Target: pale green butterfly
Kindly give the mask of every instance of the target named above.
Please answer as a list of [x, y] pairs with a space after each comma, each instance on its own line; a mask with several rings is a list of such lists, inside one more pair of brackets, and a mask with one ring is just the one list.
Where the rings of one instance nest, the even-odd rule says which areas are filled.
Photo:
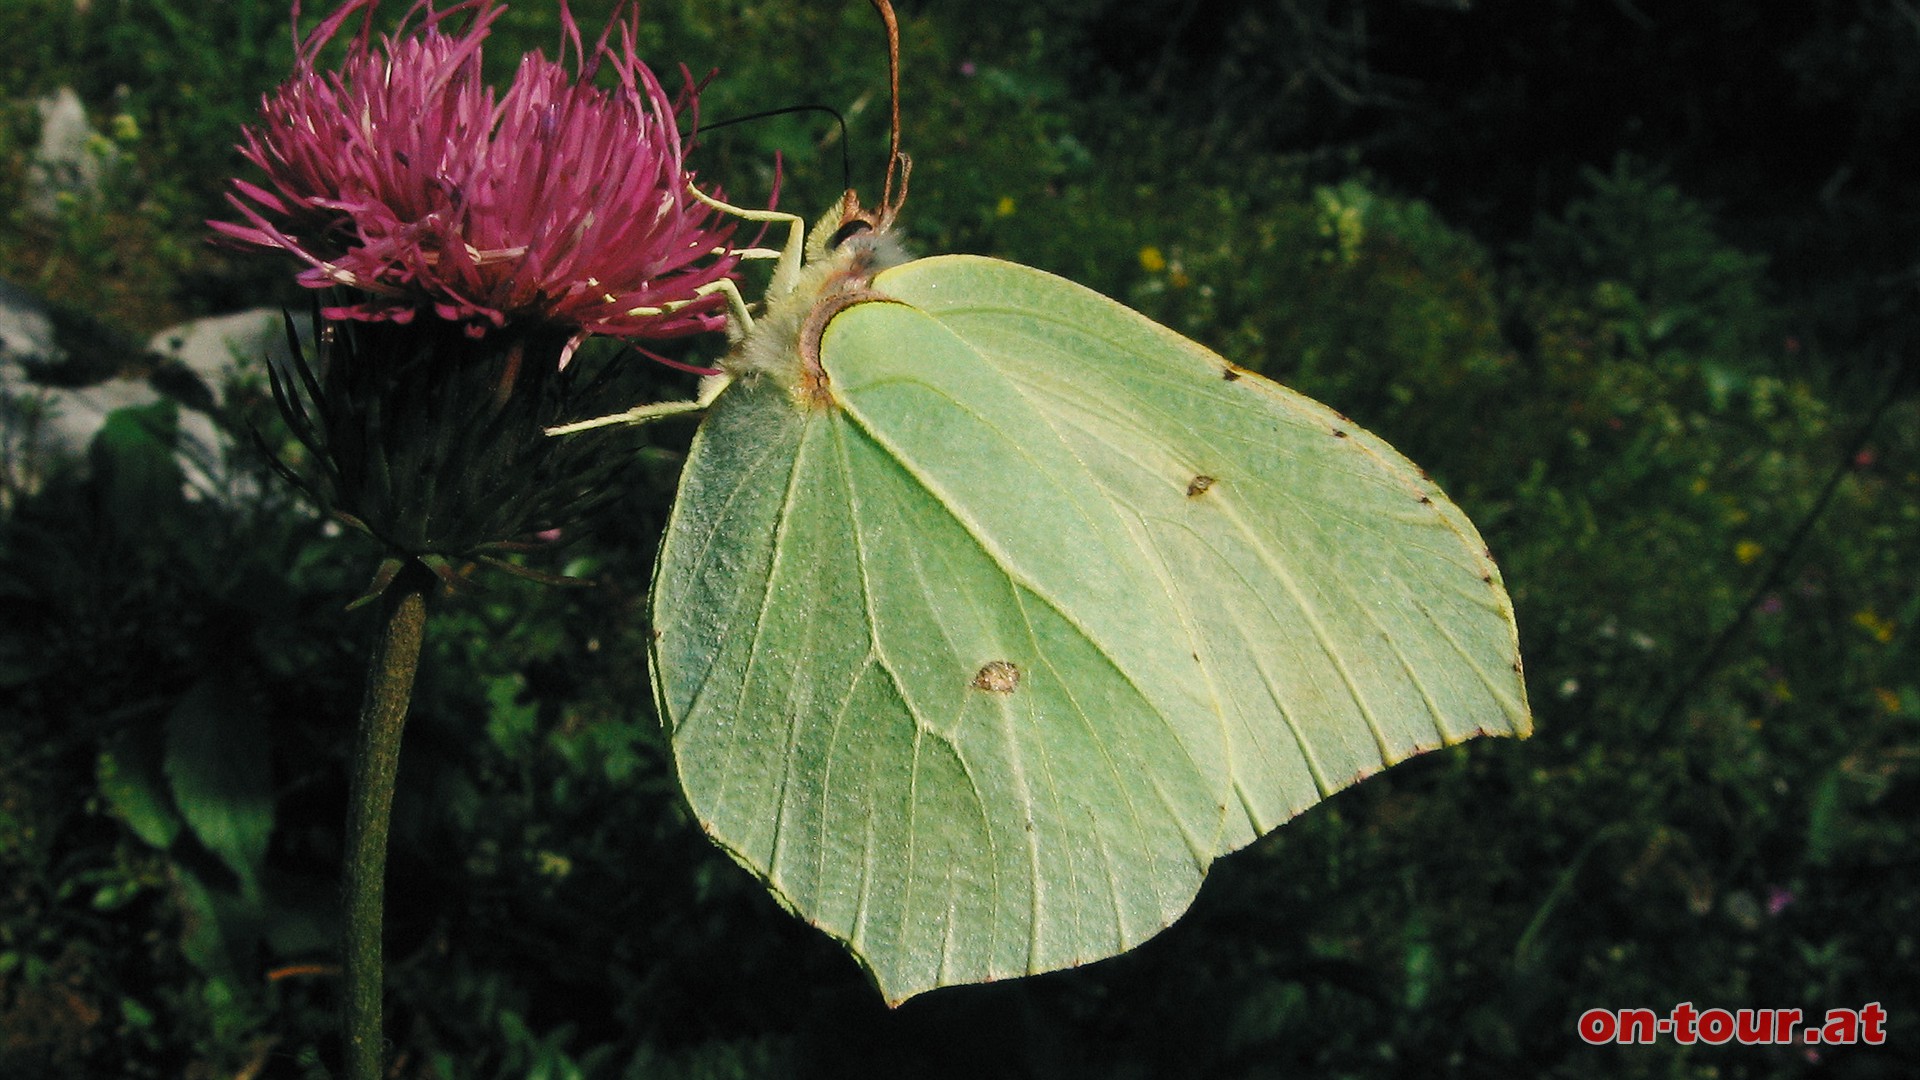
[[1108, 298], [1039, 270], [980, 256], [905, 259], [890, 232], [906, 193], [907, 166], [896, 149], [880, 209], [864, 211], [851, 191], [802, 244], [800, 218], [715, 204], [744, 218], [791, 225], [773, 277], [759, 321], [726, 282], [739, 340], [696, 401], [656, 404], [562, 429], [647, 420], [712, 406], [692, 445], [656, 568], [651, 600], [653, 684], [687, 800], [708, 834], [799, 916], [847, 944], [891, 1003], [935, 987], [1053, 970], [1118, 954], [1164, 928], [1189, 906], [1209, 865], [1341, 789], [1405, 757], [1482, 734], [1526, 735], [1530, 728], [1512, 605], [1476, 528], [1417, 466], [1339, 413], [1230, 363]]

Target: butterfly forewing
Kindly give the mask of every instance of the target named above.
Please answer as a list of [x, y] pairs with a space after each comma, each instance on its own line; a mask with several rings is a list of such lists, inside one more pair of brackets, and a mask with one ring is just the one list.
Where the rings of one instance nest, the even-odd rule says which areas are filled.
[[905, 264], [873, 279], [885, 302], [858, 302], [831, 320], [818, 343], [827, 394], [800, 396], [774, 377], [751, 377], [721, 399], [696, 440], [662, 552], [654, 596], [656, 689], [691, 806], [713, 836], [803, 916], [849, 943], [891, 1001], [940, 985], [1042, 971], [1115, 954], [1153, 934], [1188, 906], [1207, 865], [1347, 784], [1411, 754], [1480, 733], [1525, 733], [1528, 724], [1510, 604], [1473, 526], [1409, 461], [1332, 411], [1250, 374], [1098, 294], [1040, 272], [989, 259], [942, 257]]

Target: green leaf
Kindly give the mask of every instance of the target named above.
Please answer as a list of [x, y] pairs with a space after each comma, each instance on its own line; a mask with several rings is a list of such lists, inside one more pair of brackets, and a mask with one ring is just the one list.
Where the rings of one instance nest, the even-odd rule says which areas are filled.
[[[779, 343], [793, 370], [750, 352], [743, 381], [720, 399], [695, 440], [660, 558], [653, 601], [655, 686], [688, 800], [709, 834], [799, 915], [847, 943], [893, 1003], [933, 987], [1051, 970], [1118, 954], [1157, 932], [1188, 908], [1209, 865], [1346, 786], [1408, 756], [1482, 734], [1526, 734], [1529, 724], [1511, 604], [1475, 528], [1417, 467], [1344, 416], [1247, 372], [1098, 294], [1041, 272], [990, 259], [939, 256], [879, 273], [870, 289], [893, 302], [856, 302], [831, 317], [818, 343], [824, 389], [806, 383], [805, 342]], [[807, 321], [776, 308], [762, 323], [803, 329]], [[801, 294], [806, 316], [831, 300]]]
[[160, 765], [160, 750], [157, 738], [138, 738], [124, 735], [101, 753], [97, 763], [96, 774], [99, 789], [112, 813], [130, 828], [142, 840], [156, 849], [167, 850], [179, 834], [181, 823], [173, 808]]
[[534, 753], [539, 735], [539, 709], [536, 703], [522, 701], [526, 688], [524, 677], [516, 673], [491, 678], [486, 684], [485, 691], [489, 706], [486, 730], [491, 740], [509, 759], [525, 759]]
[[178, 431], [177, 407], [165, 401], [150, 405], [124, 408], [111, 412], [89, 448], [90, 463], [102, 482], [104, 509], [124, 536], [142, 536], [170, 519], [183, 499], [183, 473], [174, 455]]
[[230, 974], [234, 966], [224, 929], [222, 915], [226, 914], [225, 907], [199, 877], [191, 873], [181, 873], [174, 876], [175, 897], [184, 914], [181, 948], [187, 959], [202, 971], [212, 975]]
[[176, 806], [196, 837], [239, 876], [248, 895], [255, 893], [273, 821], [274, 808], [267, 717], [240, 687], [218, 675], [210, 675], [193, 686], [175, 707], [168, 720], [165, 770]]

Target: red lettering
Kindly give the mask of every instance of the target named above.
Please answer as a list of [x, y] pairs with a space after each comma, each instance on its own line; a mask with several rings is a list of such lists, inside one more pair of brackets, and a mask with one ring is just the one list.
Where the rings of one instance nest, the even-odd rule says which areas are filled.
[[[1797, 1042], [1807, 1046], [1864, 1044], [1877, 1046], [1886, 1043], [1887, 1010], [1876, 1000], [1856, 1008], [1832, 1007], [1810, 1020], [1800, 1008], [1696, 1008], [1691, 1001], [1676, 1004], [1663, 1015], [1649, 1008], [1589, 1008], [1580, 1014], [1575, 1025], [1580, 1038], [1588, 1044], [1651, 1045], [1670, 1037], [1675, 1044], [1720, 1046], [1736, 1040], [1741, 1045], [1792, 1045]], [[1818, 1051], [1806, 1050], [1807, 1060], [1818, 1061]]]
[[1655, 1042], [1658, 1030], [1656, 1014], [1650, 1009], [1641, 1008], [1621, 1010], [1618, 1015], [1618, 1026], [1617, 1037], [1619, 1042], [1627, 1044], [1651, 1044]]
[[1594, 1008], [1586, 1011], [1578, 1018], [1577, 1029], [1580, 1037], [1589, 1044], [1602, 1044], [1612, 1041], [1617, 1031], [1617, 1024], [1613, 1013], [1606, 1009]]
[[1690, 1002], [1684, 1002], [1675, 1006], [1671, 1013], [1674, 1030], [1673, 1034], [1676, 1042], [1684, 1045], [1693, 1043], [1696, 1038], [1696, 1013]]
[[1884, 1024], [1886, 1019], [1886, 1014], [1879, 1001], [1864, 1005], [1860, 1011], [1862, 1022], [1862, 1042], [1871, 1045], [1882, 1045], [1885, 1040]]

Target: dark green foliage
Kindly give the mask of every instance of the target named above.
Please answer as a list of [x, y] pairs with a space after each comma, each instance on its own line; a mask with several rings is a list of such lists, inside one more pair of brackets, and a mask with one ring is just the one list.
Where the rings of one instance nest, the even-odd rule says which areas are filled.
[[74, 1075], [124, 1060], [130, 1075], [174, 1075], [186, 1060], [238, 1061], [268, 1016], [256, 983], [262, 946], [308, 951], [322, 945], [326, 912], [313, 902], [331, 879], [269, 869], [276, 803], [315, 779], [311, 740], [330, 738], [322, 719], [351, 706], [350, 647], [327, 612], [344, 580], [317, 527], [275, 499], [238, 510], [186, 498], [174, 451], [173, 405], [115, 413], [92, 446], [90, 478], [62, 477], [13, 508], [0, 556], [5, 612], [4, 757], [33, 768], [15, 819], [17, 834], [0, 851], [14, 897], [6, 909], [8, 999], [17, 1005], [53, 996], [60, 1022], [80, 1028], [0, 1045], [10, 1074]]
[[[1226, 4], [1247, 36], [1207, 43], [1201, 22], [1153, 41], [1098, 3], [929, 2], [904, 11], [907, 147], [916, 155], [905, 227], [923, 251], [981, 250], [1066, 274], [1328, 402], [1422, 461], [1483, 528], [1518, 606], [1539, 734], [1425, 756], [1344, 793], [1214, 871], [1193, 912], [1135, 953], [1079, 971], [947, 991], [887, 1013], [837, 947], [796, 922], [700, 836], [682, 812], [650, 709], [640, 619], [686, 425], [661, 427], [638, 456], [613, 511], [560, 556], [529, 563], [605, 583], [589, 591], [497, 578], [441, 605], [431, 633], [395, 807], [389, 1030], [405, 1077], [1896, 1077], [1914, 1074], [1920, 1006], [1920, 416], [1903, 396], [1859, 443], [1905, 292], [1869, 283], [1912, 253], [1871, 153], [1903, 128], [1913, 99], [1894, 6], [1809, 5], [1804, 19], [1764, 24], [1709, 3], [1719, 42], [1758, 32], [1781, 53], [1708, 61], [1681, 5]], [[365, 583], [371, 551], [279, 497], [184, 499], [167, 408], [122, 414], [99, 436], [90, 475], [57, 477], [0, 520], [0, 1076], [320, 1076], [333, 1057], [329, 961], [343, 795], [342, 755], [358, 696], [364, 619], [341, 610]], [[80, 214], [51, 248], [97, 259], [81, 304], [144, 294], [190, 309], [243, 279], [182, 277], [159, 251], [197, 249], [236, 123], [285, 65], [283, 11], [229, 4], [187, 20], [163, 4], [0, 4], [9, 40], [24, 42], [8, 94], [46, 89], [87, 66], [84, 85], [97, 120], [121, 81], [143, 133], [129, 183], [142, 229]], [[649, 3], [647, 33], [667, 78], [677, 60], [725, 69], [703, 100], [703, 119], [818, 100], [850, 114], [855, 185], [875, 194], [883, 145], [880, 36], [865, 5]], [[1640, 113], [1673, 119], [1687, 103], [1816, 106], [1863, 118], [1756, 204], [1793, 142], [1716, 164], [1711, 147], [1658, 128], [1643, 138], [1597, 123], [1591, 151], [1519, 165], [1533, 117], [1596, 67], [1673, 49]], [[1884, 1003], [1888, 1045], [1806, 1048], [1586, 1047], [1573, 1021], [1586, 1007], [1799, 1007]], [[765, 197], [773, 150], [788, 154], [783, 206], [811, 217], [841, 186], [837, 128], [794, 116], [713, 131], [694, 160], [746, 202]], [[1319, 58], [1344, 86], [1367, 64], [1374, 87], [1419, 107], [1402, 117], [1383, 104], [1335, 108], [1398, 138], [1357, 168], [1298, 108], [1333, 101], [1333, 82], [1309, 82], [1268, 117], [1250, 100], [1209, 97], [1245, 73], [1255, 87], [1293, 71], [1250, 43], [1283, 43], [1277, 12], [1305, 13], [1313, 34], [1271, 54]], [[1852, 228], [1867, 268], [1830, 276], [1797, 257]], [[11, 196], [32, 129], [19, 115], [0, 130], [0, 194]], [[519, 4], [502, 33], [552, 51], [553, 7]], [[1792, 73], [1793, 82], [1687, 82], [1686, 57], [1703, 69]], [[1814, 213], [1795, 211], [1843, 160], [1858, 176]], [[1712, 669], [1699, 669], [1716, 633], [1747, 620]], [[1789, 546], [1827, 482], [1840, 482], [1822, 518]], [[1528, 71], [1534, 95], [1503, 97], [1500, 70]], [[1355, 10], [1373, 16], [1364, 53], [1343, 34]], [[1149, 30], [1187, 5], [1128, 8]], [[0, 252], [46, 245], [10, 222]]]
[[[0, 37], [9, 43], [9, 62], [0, 69], [0, 248], [5, 275], [70, 305], [111, 310], [117, 322], [141, 331], [155, 330], [182, 317], [293, 295], [283, 273], [266, 272], [260, 263], [237, 260], [205, 242], [202, 221], [226, 214], [223, 183], [242, 164], [235, 150], [241, 125], [255, 117], [261, 93], [287, 74], [292, 53], [288, 6], [280, 0], [235, 0], [211, 5], [172, 0], [9, 0], [0, 7]], [[98, 191], [64, 196], [51, 219], [34, 214], [26, 197], [26, 159], [40, 130], [31, 99], [64, 86], [76, 90], [99, 137], [87, 150], [100, 164]]]

